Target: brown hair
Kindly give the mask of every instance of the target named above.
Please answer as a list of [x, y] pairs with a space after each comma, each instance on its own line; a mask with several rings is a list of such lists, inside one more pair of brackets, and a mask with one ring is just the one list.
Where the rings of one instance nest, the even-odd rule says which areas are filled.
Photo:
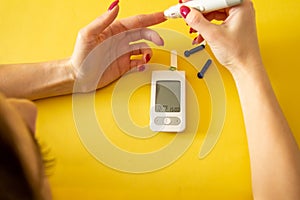
[[35, 199], [33, 190], [30, 185], [25, 175], [25, 173], [19, 158], [17, 154], [13, 145], [5, 135], [10, 134], [8, 130], [10, 130], [1, 115], [0, 117], [0, 199], [11, 200], [30, 200]]

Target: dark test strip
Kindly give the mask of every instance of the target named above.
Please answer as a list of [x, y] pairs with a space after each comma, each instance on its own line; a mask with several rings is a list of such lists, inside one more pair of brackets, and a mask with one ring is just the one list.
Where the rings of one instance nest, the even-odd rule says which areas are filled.
[[192, 49], [188, 50], [185, 51], [184, 54], [186, 57], [189, 57], [190, 55], [202, 50], [205, 48], [205, 45], [202, 44], [202, 45], [196, 47]]
[[209, 58], [199, 73], [197, 74], [198, 78], [202, 78], [201, 79], [203, 78], [205, 73], [211, 64], [212, 62], [211, 58], [210, 60]]

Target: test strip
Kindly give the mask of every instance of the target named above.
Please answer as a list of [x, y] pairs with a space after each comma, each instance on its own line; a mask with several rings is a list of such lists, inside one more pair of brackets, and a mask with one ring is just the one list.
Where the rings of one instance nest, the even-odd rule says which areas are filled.
[[203, 78], [205, 73], [211, 64], [212, 62], [211, 58], [210, 60], [209, 58], [199, 73], [197, 74], [198, 78], [202, 78], [201, 79]]
[[173, 70], [176, 70], [177, 68], [177, 51], [176, 50], [172, 50], [171, 53], [171, 66], [170, 64], [171, 68], [169, 69]]
[[190, 55], [202, 50], [206, 47], [204, 46], [206, 45], [202, 44], [201, 45], [189, 50], [186, 50], [184, 53], [185, 57], [189, 57]]

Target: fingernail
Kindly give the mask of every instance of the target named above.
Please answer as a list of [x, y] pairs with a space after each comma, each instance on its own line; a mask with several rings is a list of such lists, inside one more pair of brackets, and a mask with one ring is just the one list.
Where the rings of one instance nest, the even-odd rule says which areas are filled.
[[145, 60], [147, 64], [150, 60], [151, 59], [150, 54], [148, 54], [145, 56]]
[[145, 69], [146, 68], [145, 65], [142, 65], [138, 67], [138, 71], [141, 72], [143, 72]]
[[181, 6], [180, 8], [180, 12], [183, 17], [186, 18], [190, 11], [191, 11], [189, 7], [185, 6]]
[[161, 39], [160, 44], [162, 46], [164, 46], [164, 41], [160, 36], [160, 41]]
[[192, 28], [190, 28], [189, 33], [191, 34], [192, 33], [196, 33], [197, 31]]
[[192, 43], [192, 45], [197, 44], [197, 41], [198, 37], [195, 37]]
[[179, 3], [183, 3], [182, 0], [179, 0]]
[[118, 5], [119, 1], [120, 0], [116, 0], [109, 6], [108, 11], [111, 11], [114, 7]]

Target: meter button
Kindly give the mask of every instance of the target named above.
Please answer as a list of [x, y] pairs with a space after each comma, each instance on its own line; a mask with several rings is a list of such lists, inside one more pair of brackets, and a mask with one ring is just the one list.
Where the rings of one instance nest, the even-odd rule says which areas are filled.
[[170, 118], [166, 117], [165, 119], [164, 117], [164, 123], [165, 125], [169, 125], [172, 121]]
[[171, 125], [179, 125], [181, 122], [180, 118], [176, 117], [171, 117]]
[[154, 119], [154, 123], [157, 125], [163, 125], [164, 123], [163, 118], [161, 117], [157, 117]]

